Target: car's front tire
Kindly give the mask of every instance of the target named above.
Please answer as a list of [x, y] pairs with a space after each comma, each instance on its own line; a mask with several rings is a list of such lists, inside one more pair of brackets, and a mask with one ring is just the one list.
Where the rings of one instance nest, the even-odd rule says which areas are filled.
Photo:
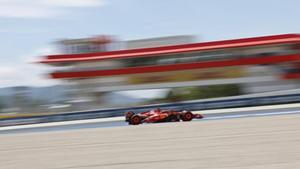
[[183, 114], [181, 116], [182, 121], [191, 121], [193, 118], [194, 116], [191, 112], [187, 111], [189, 112], [183, 112]]
[[129, 124], [133, 125], [137, 125], [142, 123], [142, 118], [138, 115], [134, 115], [130, 118], [129, 123]]

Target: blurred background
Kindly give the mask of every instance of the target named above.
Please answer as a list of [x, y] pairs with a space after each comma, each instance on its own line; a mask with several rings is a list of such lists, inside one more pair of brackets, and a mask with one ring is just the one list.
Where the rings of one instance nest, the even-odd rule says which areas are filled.
[[0, 78], [0, 118], [4, 119], [9, 118], [44, 115], [114, 108], [127, 108], [146, 105], [192, 101], [207, 101], [266, 96], [276, 96], [296, 94], [300, 94], [300, 38], [299, 34], [300, 26], [297, 22], [300, 15], [298, 8], [300, 4], [297, 0], [278, 1], [261, 1], [256, 0], [248, 1], [229, 0], [222, 2], [214, 0], [207, 1], [155, 0], [148, 1], [143, 0], [33, 0], [29, 2], [22, 0], [5, 0], [0, 2], [0, 33], [1, 37]]

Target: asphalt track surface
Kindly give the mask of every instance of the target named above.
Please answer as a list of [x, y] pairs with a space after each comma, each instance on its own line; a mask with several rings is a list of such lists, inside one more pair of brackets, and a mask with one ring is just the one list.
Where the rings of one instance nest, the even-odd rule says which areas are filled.
[[196, 169], [201, 168], [212, 169], [292, 169], [300, 167], [300, 119], [299, 108], [289, 108], [287, 109], [255, 111], [222, 115], [215, 116], [211, 114], [206, 116], [206, 120], [201, 120], [190, 122], [167, 123], [133, 126], [113, 125], [109, 122], [104, 126], [97, 127], [97, 123], [90, 126], [86, 124], [79, 124], [78, 128], [65, 129], [68, 126], [57, 126], [61, 129], [27, 131], [21, 130], [10, 133], [0, 134], [0, 168], [7, 169], [93, 169], [155, 169], [159, 168], [166, 169]]
[[196, 169], [200, 168], [211, 169], [292, 169], [299, 168], [300, 162], [300, 127], [299, 123], [300, 119], [300, 114], [294, 115], [270, 116], [251, 118], [243, 118], [185, 123], [170, 123], [124, 127], [99, 128], [54, 132], [47, 132], [20, 134], [4, 135], [0, 136], [0, 156], [1, 168], [6, 169], [22, 169], [26, 168], [35, 169], [125, 169], [154, 169], [161, 168], [166, 169], [170, 168], [175, 169]]

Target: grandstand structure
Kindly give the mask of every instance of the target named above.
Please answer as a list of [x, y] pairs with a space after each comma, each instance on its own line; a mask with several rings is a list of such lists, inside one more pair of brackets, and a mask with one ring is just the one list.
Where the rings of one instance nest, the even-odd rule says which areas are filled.
[[50, 73], [50, 77], [54, 79], [61, 80], [65, 85], [69, 86], [70, 91], [80, 96], [93, 97], [100, 96], [102, 92], [132, 90], [155, 89], [191, 86], [203, 86], [229, 84], [239, 84], [244, 94], [248, 94], [260, 92], [265, 92], [286, 90], [300, 88], [300, 35], [296, 34], [284, 34], [278, 35], [238, 39], [206, 42], [194, 42], [194, 37], [190, 36], [186, 36], [164, 37], [121, 42], [107, 36], [92, 38], [64, 40], [59, 42], [62, 50], [61, 54], [44, 56], [40, 62], [54, 67], [56, 71]]

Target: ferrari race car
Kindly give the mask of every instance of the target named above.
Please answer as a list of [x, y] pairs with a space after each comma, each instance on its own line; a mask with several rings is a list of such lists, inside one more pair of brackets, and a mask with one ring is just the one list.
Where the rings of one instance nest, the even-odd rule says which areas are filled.
[[144, 123], [150, 123], [169, 122], [179, 122], [180, 120], [185, 121], [190, 121], [196, 118], [198, 119], [202, 119], [203, 117], [203, 115], [199, 114], [193, 114], [192, 112], [185, 110], [181, 111], [169, 110], [162, 110], [158, 108], [148, 111], [139, 113], [135, 113], [131, 111], [127, 112], [125, 115], [125, 121], [129, 123], [131, 125], [136, 125]]

